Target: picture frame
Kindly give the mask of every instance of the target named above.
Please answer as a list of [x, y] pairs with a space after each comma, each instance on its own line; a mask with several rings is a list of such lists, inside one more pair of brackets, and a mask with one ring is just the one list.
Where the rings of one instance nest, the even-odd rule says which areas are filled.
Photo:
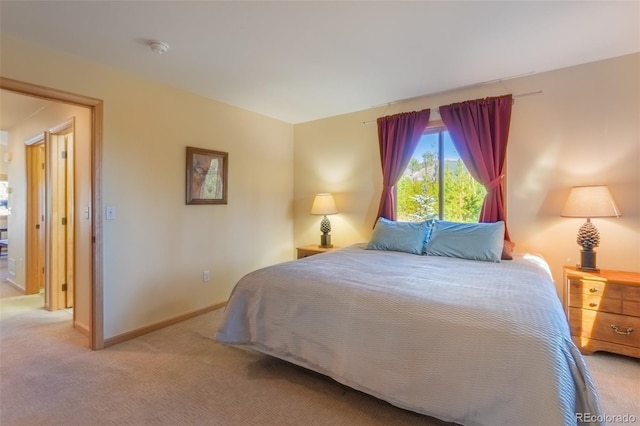
[[228, 194], [228, 153], [225, 152], [186, 146], [186, 205], [193, 205], [222, 204], [227, 204]]

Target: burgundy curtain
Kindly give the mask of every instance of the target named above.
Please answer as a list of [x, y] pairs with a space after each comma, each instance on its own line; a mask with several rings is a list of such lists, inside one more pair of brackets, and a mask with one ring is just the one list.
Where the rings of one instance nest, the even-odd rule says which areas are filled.
[[506, 220], [502, 181], [509, 129], [512, 104], [512, 94], [499, 97], [482, 99], [443, 106], [439, 108], [440, 115], [462, 160], [472, 176], [486, 187], [487, 193], [483, 204], [479, 222], [493, 222], [501, 220], [505, 222], [505, 239], [510, 240], [506, 225]]
[[395, 186], [406, 168], [429, 121], [430, 110], [426, 109], [421, 111], [404, 113], [378, 118], [377, 122], [383, 177], [383, 186], [381, 199], [378, 212], [378, 217], [384, 217], [391, 220], [396, 220], [395, 197]]

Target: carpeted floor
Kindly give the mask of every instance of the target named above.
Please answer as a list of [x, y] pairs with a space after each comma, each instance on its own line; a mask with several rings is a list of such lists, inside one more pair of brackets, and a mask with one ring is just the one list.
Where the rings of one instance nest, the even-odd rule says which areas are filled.
[[[343, 386], [325, 377], [276, 359], [248, 351], [218, 344], [211, 338], [223, 310], [214, 311], [100, 351], [92, 351], [87, 348], [86, 337], [73, 329], [68, 314], [64, 312], [48, 312], [43, 309], [38, 295], [0, 299], [0, 426], [47, 425], [374, 425], [444, 425], [438, 420], [409, 412]], [[640, 423], [640, 360], [605, 354], [599, 354], [586, 358], [599, 389], [604, 411], [608, 414], [632, 414]]]
[[0, 256], [0, 298], [3, 298], [19, 296], [25, 294], [21, 290], [9, 283], [7, 279], [10, 275], [8, 271], [8, 263], [7, 254]]

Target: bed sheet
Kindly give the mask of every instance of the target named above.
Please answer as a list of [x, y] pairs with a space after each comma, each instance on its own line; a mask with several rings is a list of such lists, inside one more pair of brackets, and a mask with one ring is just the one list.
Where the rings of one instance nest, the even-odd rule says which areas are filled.
[[547, 265], [541, 257], [522, 253], [516, 253], [513, 260], [496, 263], [364, 249], [364, 245], [354, 245], [346, 248], [264, 268], [248, 274], [237, 283], [227, 305], [223, 322], [214, 337], [221, 343], [247, 346], [329, 376], [339, 382], [409, 410], [465, 425], [578, 425], [576, 413], [600, 414], [597, 395], [582, 356], [571, 340], [568, 325]]

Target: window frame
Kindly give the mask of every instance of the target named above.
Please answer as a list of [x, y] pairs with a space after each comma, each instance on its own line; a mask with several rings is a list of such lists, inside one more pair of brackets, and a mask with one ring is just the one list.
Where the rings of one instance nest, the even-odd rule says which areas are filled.
[[[449, 132], [442, 120], [435, 120], [429, 122], [422, 135], [438, 134], [438, 220], [443, 220], [444, 212], [444, 205], [445, 201], [444, 194], [444, 175], [445, 171], [444, 144], [444, 132]], [[506, 215], [506, 156], [503, 171], [503, 181], [502, 186], [503, 194], [503, 198], [505, 205], [504, 209]], [[395, 204], [396, 214], [397, 216], [398, 202], [398, 196], [397, 185], [395, 191]], [[479, 224], [479, 216], [475, 222]]]
[[2, 182], [6, 187], [6, 198], [2, 198], [2, 200], [5, 204], [0, 212], [0, 218], [5, 219], [9, 216], [10, 212], [9, 205], [9, 192], [8, 175], [6, 174], [0, 174], [0, 182]]
[[448, 131], [442, 120], [437, 120], [439, 121], [430, 122], [423, 133], [423, 135], [438, 134], [438, 219], [443, 221], [444, 207], [444, 141], [443, 132]]

